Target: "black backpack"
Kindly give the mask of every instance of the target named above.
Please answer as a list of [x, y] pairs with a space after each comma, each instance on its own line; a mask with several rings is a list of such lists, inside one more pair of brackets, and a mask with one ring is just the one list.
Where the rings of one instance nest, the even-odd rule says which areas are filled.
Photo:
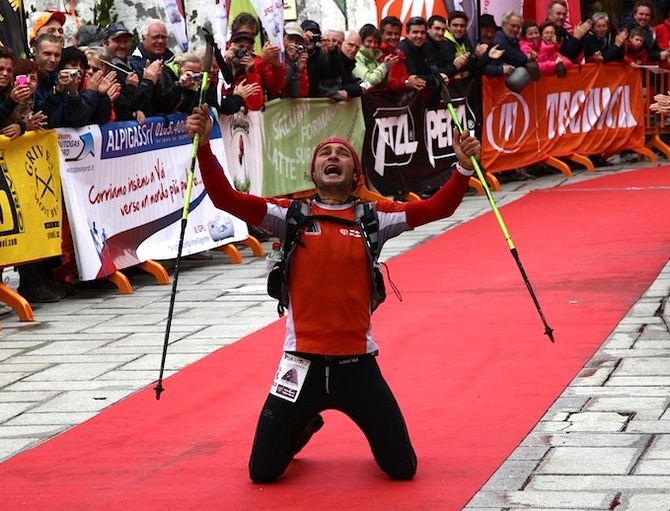
[[370, 273], [372, 277], [372, 288], [371, 307], [373, 311], [386, 299], [386, 292], [383, 277], [378, 260], [381, 249], [379, 242], [379, 222], [376, 208], [373, 202], [362, 202], [356, 199], [354, 220], [349, 220], [327, 215], [309, 215], [312, 197], [309, 201], [295, 200], [289, 206], [286, 218], [285, 236], [281, 241], [281, 261], [276, 262], [268, 276], [267, 290], [269, 295], [278, 300], [277, 312], [281, 318], [289, 303], [288, 282], [288, 276], [291, 256], [299, 244], [301, 236], [313, 221], [327, 221], [349, 226], [356, 226], [360, 231], [364, 241], [370, 264]]

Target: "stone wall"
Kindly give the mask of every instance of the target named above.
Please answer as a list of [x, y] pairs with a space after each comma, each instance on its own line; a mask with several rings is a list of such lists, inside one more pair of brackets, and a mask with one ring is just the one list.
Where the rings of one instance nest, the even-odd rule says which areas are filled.
[[[117, 0], [111, 12], [118, 16], [118, 21], [123, 21], [130, 30], [136, 28], [138, 32], [144, 21], [150, 18], [157, 18], [165, 20], [161, 2], [154, 0], [139, 2], [135, 0]], [[299, 21], [309, 18], [320, 23], [322, 30], [333, 29], [345, 30], [345, 22], [344, 17], [332, 0], [313, 1], [297, 0]], [[198, 26], [211, 26], [210, 18], [213, 14], [211, 7], [212, 0], [185, 0], [188, 22], [188, 31], [191, 41], [197, 40], [196, 30]], [[374, 0], [348, 0], [349, 29], [357, 29], [365, 23], [376, 23], [376, 12]], [[63, 10], [63, 3], [70, 4], [61, 0], [23, 0], [28, 16], [29, 29], [37, 12], [46, 9], [56, 9]], [[92, 22], [94, 1], [90, 0], [74, 0], [78, 16], [82, 22]], [[66, 25], [66, 36], [70, 41], [76, 30], [75, 23], [69, 19]]]

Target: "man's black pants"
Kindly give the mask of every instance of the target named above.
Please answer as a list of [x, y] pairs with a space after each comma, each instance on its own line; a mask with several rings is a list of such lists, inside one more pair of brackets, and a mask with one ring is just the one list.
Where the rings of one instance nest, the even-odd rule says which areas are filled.
[[268, 483], [282, 475], [295, 454], [298, 438], [310, 421], [320, 412], [327, 409], [339, 410], [349, 416], [360, 428], [366, 436], [375, 459], [380, 468], [393, 479], [403, 480], [410, 479], [416, 474], [417, 461], [401, 411], [377, 364], [375, 355], [366, 355], [351, 357], [327, 357], [296, 353], [296, 355], [311, 361], [305, 382], [295, 403], [270, 394], [263, 407], [258, 423], [249, 464], [250, 476], [255, 483]]

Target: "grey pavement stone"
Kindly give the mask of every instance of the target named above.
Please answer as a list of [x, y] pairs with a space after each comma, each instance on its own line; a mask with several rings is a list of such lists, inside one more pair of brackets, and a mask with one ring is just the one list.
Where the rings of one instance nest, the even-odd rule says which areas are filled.
[[614, 497], [614, 492], [570, 491], [531, 491], [527, 489], [523, 491], [500, 492], [496, 491], [481, 491], [467, 504], [480, 507], [503, 506], [508, 508], [515, 507], [527, 508], [532, 507], [539, 508], [580, 509], [608, 509]]
[[[666, 459], [648, 459], [642, 458], [633, 471], [635, 474], [660, 475], [670, 475], [670, 460]], [[669, 493], [670, 489], [668, 489]]]
[[549, 452], [547, 456], [538, 467], [537, 474], [627, 474], [641, 452], [639, 448], [621, 447], [597, 448], [593, 447], [554, 447]]
[[4, 373], [0, 373], [0, 389], [4, 389], [21, 380], [33, 374], [29, 372], [6, 372]]
[[70, 381], [87, 381], [94, 378], [119, 366], [119, 362], [113, 362], [109, 363], [64, 363], [47, 369], [24, 378], [25, 382], [40, 381], [44, 382], [69, 380]]
[[44, 426], [29, 425], [19, 426], [8, 426], [5, 424], [0, 425], [0, 438], [4, 439], [23, 438], [31, 438], [49, 436], [55, 435], [63, 431], [67, 426], [42, 425]]
[[670, 376], [612, 376], [606, 383], [607, 386], [657, 386], [659, 385], [667, 387], [670, 391]]
[[594, 397], [598, 396], [621, 397], [663, 397], [668, 395], [668, 388], [663, 386], [653, 385], [648, 386], [625, 386], [603, 387], [590, 387], [570, 386], [565, 392], [569, 395], [573, 395], [580, 396], [589, 395]]
[[614, 377], [629, 376], [670, 376], [670, 349], [667, 357], [640, 358], [623, 359], [617, 368], [613, 375]]
[[650, 420], [654, 420], [659, 418], [667, 407], [670, 397], [666, 398], [660, 397], [641, 397], [597, 397], [589, 401], [584, 409], [587, 411], [615, 411], [628, 414], [635, 414], [635, 419]]
[[0, 394], [0, 403], [23, 402], [41, 402], [50, 399], [58, 394], [58, 392], [52, 391], [35, 391], [31, 392], [17, 391], [8, 391], [6, 388]]
[[4, 403], [0, 409], [0, 424], [36, 406], [34, 402], [11, 402], [9, 403]]
[[611, 475], [579, 474], [569, 475], [535, 474], [525, 488], [540, 491], [601, 491], [605, 490], [642, 492], [650, 490], [658, 490], [663, 492], [670, 488], [670, 476], [666, 475]]
[[633, 419], [629, 423], [625, 431], [636, 433], [661, 434], [666, 434], [670, 433], [670, 420], [648, 421], [637, 420]]
[[587, 367], [581, 370], [575, 379], [570, 384], [574, 386], [586, 386], [590, 387], [595, 386], [601, 386], [609, 379], [612, 372], [615, 368], [614, 366], [603, 366], [605, 367], [593, 368]]
[[62, 412], [36, 413], [26, 412], [4, 423], [11, 426], [20, 425], [35, 425], [39, 426], [48, 425], [75, 425], [83, 422], [96, 415], [99, 411], [91, 411], [87, 412]]
[[41, 413], [66, 411], [71, 412], [81, 412], [98, 411], [118, 401], [126, 396], [127, 392], [118, 390], [114, 391], [105, 390], [91, 391], [72, 391], [64, 392], [53, 398], [31, 409], [31, 413]]
[[666, 434], [662, 435], [656, 435], [653, 440], [653, 441], [645, 454], [645, 458], [652, 459], [665, 459], [670, 460], [670, 434]]
[[0, 461], [3, 461], [14, 455], [18, 452], [26, 448], [38, 443], [42, 440], [38, 437], [26, 437], [24, 438], [14, 438], [10, 439], [4, 438], [0, 438]]
[[618, 511], [668, 511], [670, 508], [670, 491], [647, 494], [640, 494], [628, 495], [624, 493], [621, 498], [621, 505], [615, 509]]
[[576, 431], [593, 432], [613, 432], [622, 431], [629, 419], [630, 416], [614, 412], [582, 412], [570, 414], [569, 421], [570, 425], [565, 431], [570, 432]]
[[91, 350], [108, 343], [110, 341], [104, 340], [91, 341], [77, 340], [70, 340], [66, 341], [59, 341], [53, 342], [45, 346], [27, 352], [32, 356], [69, 355], [75, 353], [84, 353]]

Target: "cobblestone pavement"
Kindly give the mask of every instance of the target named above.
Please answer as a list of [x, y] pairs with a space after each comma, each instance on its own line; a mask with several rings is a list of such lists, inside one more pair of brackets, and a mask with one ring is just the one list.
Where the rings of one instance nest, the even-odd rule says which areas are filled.
[[[545, 510], [670, 510], [670, 342], [668, 297], [670, 290], [669, 264], [532, 431], [465, 508], [469, 511], [530, 509]], [[0, 308], [0, 462], [90, 418], [103, 409], [155, 381], [159, 365], [171, 286], [157, 286], [147, 274], [132, 274], [133, 294], [120, 296], [109, 283], [78, 287], [72, 296], [58, 303], [35, 307], [36, 321], [22, 324], [12, 310]], [[244, 264], [232, 265], [224, 254], [210, 252], [184, 260], [173, 321], [166, 376], [276, 320], [275, 302], [265, 294], [265, 261], [244, 251]], [[452, 227], [489, 211], [488, 202], [482, 197], [468, 196], [453, 217], [416, 229], [388, 243], [382, 255], [386, 260]], [[533, 189], [557, 186], [625, 170], [611, 167], [594, 173], [578, 172], [569, 178], [554, 174], [527, 181], [506, 183], [495, 196], [498, 205], [517, 199]], [[6, 269], [4, 277], [13, 288], [18, 285], [16, 273]]]

